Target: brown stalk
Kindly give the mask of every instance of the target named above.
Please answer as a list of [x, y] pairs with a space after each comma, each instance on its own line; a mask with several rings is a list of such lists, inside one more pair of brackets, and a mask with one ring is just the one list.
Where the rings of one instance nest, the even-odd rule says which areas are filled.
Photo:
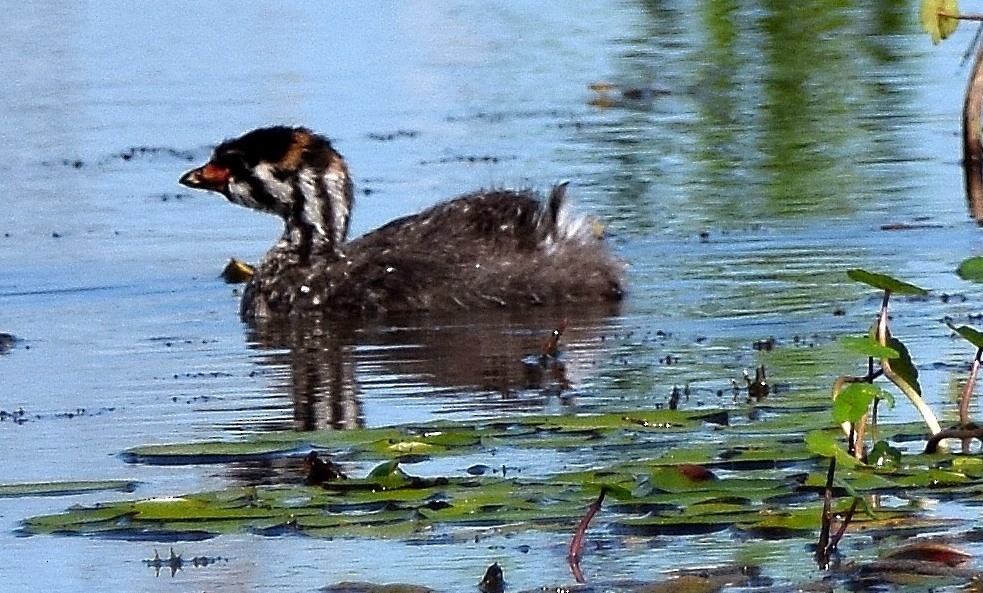
[[592, 519], [600, 509], [606, 493], [606, 488], [602, 487], [597, 499], [591, 504], [581, 521], [571, 541], [568, 553], [568, 562], [576, 580], [580, 583], [584, 582], [582, 573], [579, 566], [580, 560], [580, 553], [583, 547], [583, 543], [586, 531]]

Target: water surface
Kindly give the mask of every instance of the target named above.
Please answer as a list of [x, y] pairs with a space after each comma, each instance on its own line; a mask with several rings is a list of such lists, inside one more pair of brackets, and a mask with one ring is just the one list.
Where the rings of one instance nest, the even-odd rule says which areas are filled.
[[[3, 482], [121, 478], [141, 481], [136, 496], [174, 494], [232, 484], [246, 475], [211, 467], [168, 468], [125, 465], [116, 455], [127, 446], [235, 437], [258, 430], [384, 424], [441, 417], [462, 419], [520, 412], [570, 413], [663, 405], [676, 385], [690, 384], [707, 401], [745, 370], [765, 362], [789, 399], [821, 394], [852, 359], [815, 346], [866, 329], [877, 300], [843, 274], [851, 266], [888, 271], [936, 291], [934, 298], [897, 303], [893, 325], [915, 352], [928, 400], [952, 419], [954, 391], [969, 355], [938, 320], [965, 322], [980, 309], [979, 289], [952, 274], [959, 262], [981, 250], [980, 230], [966, 211], [959, 160], [959, 113], [967, 71], [958, 64], [971, 27], [937, 48], [916, 30], [916, 3], [867, 0], [836, 6], [815, 2], [591, 2], [548, 9], [536, 2], [352, 3], [85, 4], [53, 2], [9, 12], [0, 24], [0, 170], [6, 182], [0, 230], [0, 329], [21, 339], [0, 361], [0, 410], [23, 413], [22, 422], [1, 421]], [[269, 123], [303, 124], [329, 135], [349, 161], [358, 187], [354, 234], [478, 186], [540, 187], [568, 178], [580, 208], [603, 218], [618, 254], [628, 261], [631, 292], [622, 312], [578, 314], [565, 338], [569, 386], [527, 376], [521, 361], [559, 321], [554, 314], [392, 321], [353, 326], [312, 342], [258, 335], [238, 321], [236, 292], [217, 277], [229, 256], [255, 261], [277, 238], [277, 221], [179, 187], [175, 180], [223, 139]], [[1, 578], [8, 590], [300, 591], [342, 580], [412, 581], [447, 590], [468, 590], [491, 561], [503, 563], [512, 591], [569, 581], [562, 542], [542, 533], [433, 546], [240, 535], [174, 545], [183, 554], [226, 558], [220, 565], [157, 576], [141, 562], [170, 543], [14, 536], [20, 519], [115, 495], [0, 501]], [[736, 561], [726, 540], [691, 538], [684, 541], [610, 542], [589, 559], [588, 578], [650, 577], [709, 555], [719, 562]], [[659, 91], [643, 101], [604, 100], [588, 87], [599, 81]], [[774, 337], [778, 346], [772, 353], [756, 350], [754, 342]], [[378, 565], [378, 557], [398, 558], [400, 569]], [[893, 418], [914, 418], [903, 404]]]

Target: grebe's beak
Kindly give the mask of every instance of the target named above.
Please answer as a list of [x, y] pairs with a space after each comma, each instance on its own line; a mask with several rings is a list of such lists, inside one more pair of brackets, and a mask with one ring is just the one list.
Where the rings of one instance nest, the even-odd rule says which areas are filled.
[[179, 183], [190, 188], [209, 190], [224, 194], [226, 193], [231, 173], [227, 168], [219, 166], [209, 162], [203, 166], [187, 172], [180, 178]]

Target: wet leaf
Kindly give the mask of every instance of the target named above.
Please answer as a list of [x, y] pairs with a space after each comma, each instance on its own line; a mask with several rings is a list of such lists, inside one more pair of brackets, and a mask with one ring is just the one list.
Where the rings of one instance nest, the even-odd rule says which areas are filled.
[[967, 562], [972, 559], [972, 555], [942, 542], [934, 541], [921, 541], [906, 545], [898, 549], [890, 551], [884, 558], [899, 560], [919, 560], [939, 563], [954, 567]]
[[912, 284], [897, 279], [891, 276], [883, 274], [875, 273], [860, 269], [851, 269], [846, 273], [850, 278], [878, 289], [897, 294], [901, 294], [919, 296], [923, 296], [928, 294], [926, 290]]
[[805, 443], [808, 450], [818, 455], [825, 457], [835, 457], [838, 464], [847, 467], [852, 467], [861, 463], [839, 445], [833, 433], [827, 430], [815, 430], [807, 433], [804, 438]]
[[140, 463], [152, 465], [217, 464], [238, 461], [260, 461], [299, 453], [310, 446], [295, 440], [286, 442], [269, 442], [265, 441], [253, 442], [211, 442], [187, 444], [153, 445], [131, 448], [121, 453], [120, 457], [127, 463]]
[[899, 353], [899, 357], [891, 361], [890, 365], [895, 374], [915, 390], [921, 396], [921, 388], [918, 379], [918, 370], [914, 363], [906, 346], [898, 339], [893, 336], [889, 336], [887, 345]]
[[953, 15], [960, 15], [957, 0], [921, 0], [920, 20], [923, 31], [929, 34], [934, 45], [952, 34], [958, 28], [959, 20], [942, 14]]
[[875, 398], [883, 397], [885, 393], [883, 389], [870, 383], [860, 382], [858, 383], [851, 383], [839, 393], [833, 403], [832, 410], [833, 419], [838, 424], [846, 422], [857, 423], [869, 410]]
[[902, 454], [900, 450], [892, 446], [887, 441], [881, 440], [875, 443], [868, 454], [868, 462], [873, 465], [886, 464], [890, 463], [896, 466], [901, 464]]
[[856, 337], [842, 337], [839, 342], [849, 350], [864, 355], [862, 356], [878, 359], [893, 359], [898, 357], [899, 353], [890, 347], [881, 345], [877, 340], [870, 336]]
[[12, 484], [0, 484], [0, 498], [35, 496], [66, 496], [102, 490], [117, 490], [125, 492], [133, 492], [137, 486], [136, 482], [116, 480], [107, 480], [103, 481], [73, 481]]
[[394, 489], [403, 487], [409, 485], [411, 481], [410, 477], [399, 467], [400, 460], [396, 459], [381, 464], [372, 469], [365, 480], [386, 489]]
[[970, 482], [970, 478], [961, 473], [932, 468], [927, 471], [901, 477], [897, 481], [898, 485], [903, 488], [916, 487], [929, 487], [933, 488], [963, 485]]
[[633, 496], [631, 490], [618, 484], [610, 483], [588, 482], [584, 484], [584, 491], [593, 494], [598, 494], [603, 490], [606, 495], [620, 501], [631, 500]]
[[964, 280], [976, 282], [983, 282], [983, 256], [975, 256], [965, 260], [957, 267], [957, 274]]
[[744, 514], [736, 513], [732, 515], [720, 514], [682, 517], [674, 516], [652, 516], [637, 518], [623, 518], [615, 519], [610, 526], [613, 533], [644, 536], [671, 535], [700, 535], [722, 531], [731, 527]]
[[979, 349], [983, 349], [983, 332], [981, 332], [972, 327], [964, 325], [957, 327], [951, 323], [947, 322], [947, 325], [954, 331]]

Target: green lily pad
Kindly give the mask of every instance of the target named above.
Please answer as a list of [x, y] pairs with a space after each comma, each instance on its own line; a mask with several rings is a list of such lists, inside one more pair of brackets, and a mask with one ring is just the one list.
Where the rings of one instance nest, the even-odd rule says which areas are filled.
[[76, 481], [6, 484], [0, 484], [0, 498], [35, 496], [65, 496], [104, 490], [115, 490], [125, 492], [133, 492], [137, 486], [136, 482], [117, 480], [105, 480], [101, 481]]
[[610, 527], [613, 533], [638, 536], [662, 536], [701, 535], [713, 533], [725, 530], [733, 526], [744, 514], [739, 512], [731, 515], [723, 514], [715, 514], [696, 516], [657, 516], [634, 518], [621, 518], [613, 520]]
[[965, 260], [957, 267], [957, 274], [965, 280], [977, 282], [983, 282], [983, 256], [975, 256]]
[[309, 444], [295, 440], [285, 442], [251, 441], [235, 442], [212, 442], [185, 444], [151, 445], [128, 449], [120, 454], [124, 462], [155, 465], [218, 464], [234, 462], [255, 461], [264, 461], [275, 458], [298, 454], [310, 448]]

